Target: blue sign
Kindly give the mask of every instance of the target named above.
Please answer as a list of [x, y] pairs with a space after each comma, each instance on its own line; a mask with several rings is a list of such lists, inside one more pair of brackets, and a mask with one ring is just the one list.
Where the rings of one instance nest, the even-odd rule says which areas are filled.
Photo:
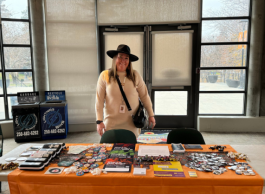
[[65, 91], [45, 91], [45, 101], [65, 101], [66, 99], [65, 95]]
[[47, 137], [58, 136], [64, 136], [66, 135], [68, 130], [68, 126], [66, 114], [67, 114], [66, 111], [67, 106], [63, 106], [61, 107], [42, 107], [40, 108], [41, 116], [41, 122], [42, 136], [43, 138]]

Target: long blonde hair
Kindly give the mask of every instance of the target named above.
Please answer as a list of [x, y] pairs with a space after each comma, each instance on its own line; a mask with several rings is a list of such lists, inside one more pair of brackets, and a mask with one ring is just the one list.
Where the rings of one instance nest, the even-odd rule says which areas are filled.
[[[116, 64], [117, 54], [115, 57], [114, 55], [112, 62], [112, 66], [109, 70], [108, 75], [109, 73], [109, 84], [111, 81], [112, 76], [113, 78], [115, 83], [116, 81], [116, 77], [117, 73]], [[127, 78], [133, 82], [134, 86], [136, 85], [135, 82], [135, 77], [134, 72], [131, 61], [129, 59], [129, 64], [126, 70], [127, 75], [126, 76]]]

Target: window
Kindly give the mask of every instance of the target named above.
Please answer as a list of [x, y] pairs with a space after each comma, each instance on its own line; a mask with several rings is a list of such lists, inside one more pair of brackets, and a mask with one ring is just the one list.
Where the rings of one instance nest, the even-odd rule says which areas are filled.
[[12, 105], [17, 102], [17, 92], [29, 92], [34, 91], [33, 76], [32, 53], [31, 41], [30, 24], [30, 20], [29, 7], [28, 0], [1, 0], [1, 20], [2, 20], [0, 32], [1, 34], [1, 44], [0, 53], [1, 57], [0, 76], [0, 120], [5, 120], [12, 119], [12, 112], [11, 114]]
[[246, 96], [247, 93], [246, 88], [248, 68], [249, 39], [250, 35], [249, 31], [250, 27], [250, 0], [203, 0], [201, 31], [201, 46], [200, 69], [199, 96], [199, 115], [245, 115]]

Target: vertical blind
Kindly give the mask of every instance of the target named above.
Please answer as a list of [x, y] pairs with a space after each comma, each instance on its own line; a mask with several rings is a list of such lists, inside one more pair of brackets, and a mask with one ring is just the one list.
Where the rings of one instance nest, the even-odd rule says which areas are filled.
[[98, 75], [97, 53], [96, 36], [95, 4], [94, 0], [45, 0], [45, 11], [47, 46], [49, 73], [49, 82], [50, 90], [65, 90], [68, 103], [69, 115], [69, 123], [72, 124], [88, 123], [95, 122], [96, 118], [95, 113], [95, 100], [96, 86]]
[[113, 25], [117, 24], [121, 25], [144, 24], [157, 24], [180, 23], [200, 23], [200, 18], [201, 0], [98, 0], [98, 25]]

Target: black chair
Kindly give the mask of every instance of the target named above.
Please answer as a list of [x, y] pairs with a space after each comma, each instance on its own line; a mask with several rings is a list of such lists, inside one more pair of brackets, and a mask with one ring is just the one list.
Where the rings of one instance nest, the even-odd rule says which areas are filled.
[[190, 144], [205, 144], [204, 138], [203, 137], [200, 132], [195, 129], [187, 128], [182, 128], [178, 129], [175, 129], [171, 131], [168, 135], [167, 140], [167, 144], [175, 143]]
[[101, 138], [100, 143], [131, 143], [136, 144], [137, 142], [137, 141], [136, 137], [134, 133], [128, 130], [122, 129], [114, 129], [116, 130], [111, 130], [107, 131], [103, 134]]
[[[3, 151], [3, 136], [1, 126], [0, 124], [0, 136], [1, 140], [0, 151], [0, 157], [2, 157]], [[2, 185], [0, 181], [0, 194], [2, 192], [1, 187]]]

